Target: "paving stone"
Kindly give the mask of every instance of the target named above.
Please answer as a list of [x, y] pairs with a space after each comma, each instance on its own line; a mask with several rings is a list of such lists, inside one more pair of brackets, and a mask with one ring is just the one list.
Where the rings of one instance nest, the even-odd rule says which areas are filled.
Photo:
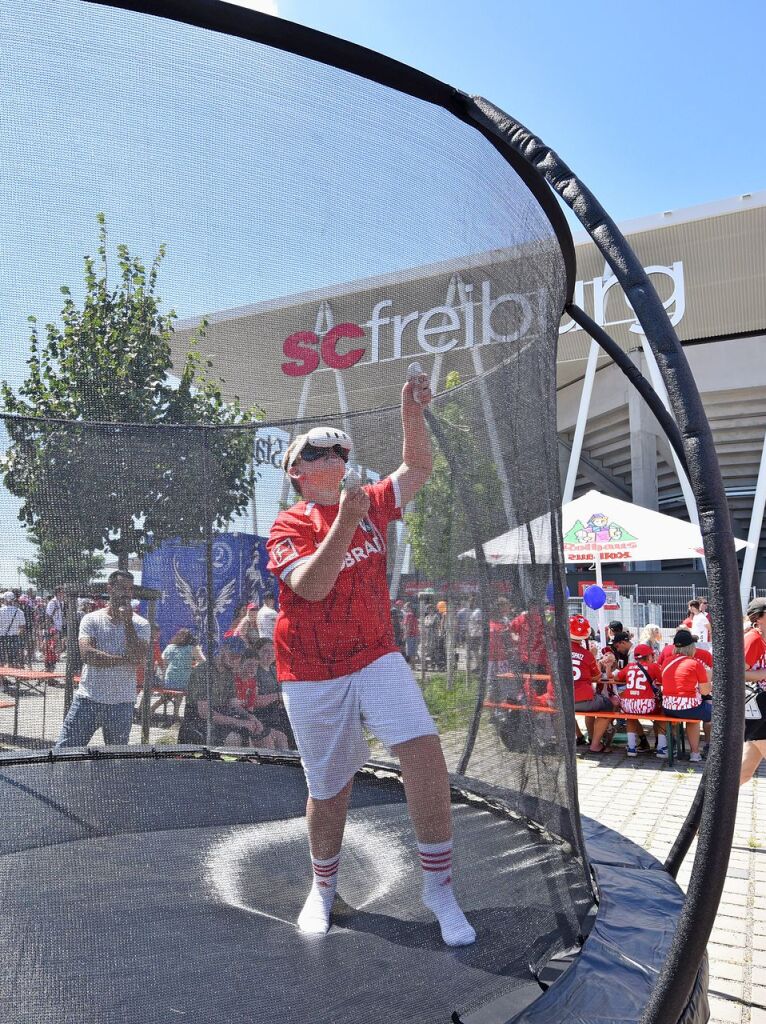
[[711, 977], [709, 981], [709, 996], [714, 997], [719, 995], [724, 996], [729, 996], [743, 1003], [744, 989], [744, 982], [718, 977], [715, 978]]
[[710, 974], [711, 978], [724, 979], [736, 982], [742, 982], [744, 978], [744, 965], [740, 963], [734, 963], [722, 961], [717, 961], [710, 960]]
[[756, 965], [758, 966], [753, 966], [751, 979], [753, 986], [766, 986], [766, 965]]
[[[719, 999], [712, 997], [709, 999], [711, 1015], [711, 1024], [741, 1024], [743, 1017], [743, 1011], [744, 1007], [738, 1002]], [[756, 1024], [752, 1016], [749, 1024]], [[766, 1024], [766, 1017], [759, 1023]]]
[[766, 986], [760, 985], [753, 985], [751, 991], [751, 1003], [758, 1004], [763, 1007], [766, 1007]]
[[739, 946], [727, 945], [710, 940], [707, 945], [708, 957], [717, 961], [740, 963], [742, 962], [742, 952], [741, 943]]
[[[748, 895], [750, 886], [749, 878], [742, 879], [738, 878], [732, 878], [727, 875], [726, 881], [723, 890], [725, 894], [733, 894]], [[766, 906], [766, 900], [764, 900], [764, 906]]]

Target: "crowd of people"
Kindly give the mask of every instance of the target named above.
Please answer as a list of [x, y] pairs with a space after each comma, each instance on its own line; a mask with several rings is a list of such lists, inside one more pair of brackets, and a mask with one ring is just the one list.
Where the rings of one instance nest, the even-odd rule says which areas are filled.
[[56, 663], [63, 649], [67, 629], [63, 588], [56, 588], [48, 598], [38, 594], [33, 587], [24, 591], [17, 589], [4, 591], [0, 596], [0, 664], [31, 668], [36, 660], [44, 661], [49, 670]]

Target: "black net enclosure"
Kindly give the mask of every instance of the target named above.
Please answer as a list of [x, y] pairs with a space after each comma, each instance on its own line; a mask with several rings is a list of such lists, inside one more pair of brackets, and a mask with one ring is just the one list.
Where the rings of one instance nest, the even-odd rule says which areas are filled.
[[[458, 92], [383, 57], [274, 18], [212, 2], [110, 5], [73, 0], [7, 1], [2, 64], [3, 347], [0, 446], [0, 745], [0, 932], [5, 950], [0, 1019], [8, 1024], [310, 1022], [492, 1022], [601, 1019], [605, 988], [621, 993], [607, 1019], [638, 1020], [666, 952], [683, 898], [654, 859], [578, 814], [573, 695], [562, 555], [555, 391], [557, 330], [573, 286], [573, 243], [554, 197], [524, 158], [463, 112]], [[504, 537], [502, 565], [485, 556], [483, 544]], [[701, 978], [687, 1019], [704, 1019]]]

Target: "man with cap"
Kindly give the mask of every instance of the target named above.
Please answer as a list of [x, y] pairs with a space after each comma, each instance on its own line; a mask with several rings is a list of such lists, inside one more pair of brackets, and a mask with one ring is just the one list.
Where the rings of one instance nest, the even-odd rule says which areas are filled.
[[257, 618], [259, 609], [257, 601], [247, 603], [245, 615], [233, 631], [233, 636], [242, 641], [248, 649], [254, 650], [257, 644], [259, 637], [259, 631]]
[[695, 658], [696, 638], [688, 629], [680, 628], [672, 639], [675, 655], [664, 663], [662, 669], [662, 698], [663, 712], [667, 717], [698, 720], [687, 723], [686, 730], [690, 748], [690, 761], [698, 762], [703, 759], [699, 749], [700, 722], [705, 723], [705, 736], [709, 739], [712, 717], [712, 702], [702, 698], [710, 694], [712, 671]]
[[0, 663], [16, 667], [22, 667], [23, 656], [22, 647], [23, 634], [25, 627], [25, 619], [23, 611], [16, 603], [16, 595], [10, 590], [3, 593], [2, 598], [3, 603], [0, 607]]
[[388, 478], [362, 487], [356, 473], [341, 487], [353, 442], [341, 429], [320, 426], [296, 437], [286, 450], [282, 465], [302, 500], [277, 516], [268, 539], [269, 569], [279, 578], [279, 610], [274, 636], [278, 676], [308, 783], [307, 821], [313, 872], [312, 887], [297, 923], [302, 931], [320, 936], [328, 931], [337, 882], [342, 841], [353, 778], [370, 754], [362, 729], [366, 727], [398, 757], [423, 872], [423, 902], [437, 917], [444, 942], [456, 946], [472, 943], [476, 934], [461, 911], [452, 889], [452, 843], [449, 781], [439, 737], [414, 676], [395, 644], [386, 574], [388, 524], [396, 520], [432, 474], [432, 451], [423, 408], [431, 399], [427, 375], [419, 372], [403, 386], [401, 404], [403, 439], [402, 463]]
[[101, 727], [105, 745], [124, 745], [128, 743], [136, 695], [136, 669], [144, 663], [150, 641], [150, 626], [148, 621], [134, 612], [131, 602], [133, 591], [133, 576], [129, 571], [115, 570], [108, 578], [109, 603], [107, 607], [84, 614], [79, 627], [78, 645], [83, 667], [80, 683], [63, 723], [55, 748], [86, 747], [96, 732]]
[[[713, 663], [713, 658], [710, 651], [699, 647], [697, 643], [698, 637], [694, 632], [683, 627], [678, 627], [685, 630], [690, 635], [695, 646], [693, 657], [707, 668], [712, 669]], [[657, 657], [657, 664], [662, 669], [666, 663], [676, 656], [676, 648], [672, 642], [665, 646]]]
[[758, 719], [748, 719], [745, 723], [745, 740], [740, 779], [741, 786], [751, 779], [766, 753], [766, 598], [760, 597], [750, 602], [746, 613], [751, 627], [746, 631], [744, 640], [745, 652], [745, 681], [757, 685], [760, 691], [757, 701], [762, 717]]

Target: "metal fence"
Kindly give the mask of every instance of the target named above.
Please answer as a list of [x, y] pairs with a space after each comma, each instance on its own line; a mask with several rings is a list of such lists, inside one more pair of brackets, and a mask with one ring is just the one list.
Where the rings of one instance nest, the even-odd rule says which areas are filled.
[[[607, 620], [617, 619], [630, 629], [639, 629], [649, 623], [655, 623], [665, 630], [674, 630], [687, 616], [688, 602], [695, 598], [709, 598], [709, 588], [705, 586], [652, 586], [624, 584], [610, 590], [610, 595], [615, 589], [619, 594], [618, 601], [619, 607], [607, 607]], [[571, 614], [583, 614], [596, 626], [598, 617], [597, 613], [586, 607], [580, 597], [569, 599]], [[752, 587], [750, 597], [766, 596], [766, 589]]]

